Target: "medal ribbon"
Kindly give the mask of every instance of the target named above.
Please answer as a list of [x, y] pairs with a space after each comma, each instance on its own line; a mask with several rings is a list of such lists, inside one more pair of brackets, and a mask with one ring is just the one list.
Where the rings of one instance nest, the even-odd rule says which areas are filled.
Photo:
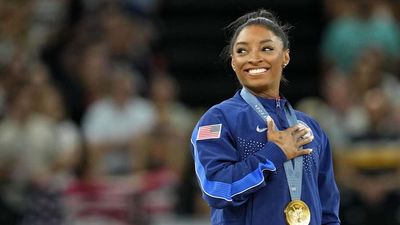
[[[290, 195], [292, 200], [300, 199], [301, 195], [302, 180], [303, 156], [299, 156], [294, 158], [292, 164], [292, 160], [284, 162], [284, 167], [289, 188]], [[267, 122], [268, 113], [256, 97], [251, 93], [244, 87], [243, 87], [240, 93], [242, 97], [257, 113], [263, 120]], [[284, 105], [285, 115], [288, 121], [289, 126], [292, 127], [298, 123], [294, 110], [289, 103]]]

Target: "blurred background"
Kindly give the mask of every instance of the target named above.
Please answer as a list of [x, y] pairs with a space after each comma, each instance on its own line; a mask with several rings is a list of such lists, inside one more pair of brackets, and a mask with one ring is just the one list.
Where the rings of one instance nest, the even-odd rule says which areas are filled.
[[189, 138], [194, 125], [207, 108], [233, 95], [239, 86], [229, 63], [220, 58], [220, 53], [228, 41], [224, 27], [243, 13], [260, 8], [271, 9], [284, 22], [293, 26], [290, 32], [291, 48], [291, 61], [284, 73], [289, 82], [281, 91], [298, 109], [307, 112], [319, 122], [330, 138], [337, 180], [342, 195], [340, 216], [344, 225], [400, 225], [400, 0], [305, 0], [301, 1], [275, 0], [220, 1], [196, 0], [0, 0], [0, 224], [129, 225], [209, 224], [209, 210], [201, 198], [193, 168]]

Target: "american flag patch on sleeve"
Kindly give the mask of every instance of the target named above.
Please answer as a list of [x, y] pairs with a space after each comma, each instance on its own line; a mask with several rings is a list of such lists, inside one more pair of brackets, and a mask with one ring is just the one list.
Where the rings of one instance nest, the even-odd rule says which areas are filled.
[[197, 140], [217, 139], [220, 138], [220, 137], [222, 125], [223, 124], [212, 124], [214, 125], [201, 126], [198, 131]]

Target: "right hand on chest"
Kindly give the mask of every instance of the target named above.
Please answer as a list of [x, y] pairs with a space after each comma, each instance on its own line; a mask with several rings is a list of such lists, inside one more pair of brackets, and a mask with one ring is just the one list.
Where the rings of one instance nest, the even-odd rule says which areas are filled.
[[286, 156], [288, 160], [289, 160], [301, 155], [310, 154], [312, 151], [312, 149], [302, 149], [301, 147], [311, 142], [315, 138], [311, 135], [308, 135], [312, 132], [308, 128], [299, 124], [289, 128], [281, 131], [277, 129], [273, 120], [271, 117], [268, 117], [267, 122], [268, 129], [267, 136], [268, 141], [274, 142], [275, 144], [279, 146]]

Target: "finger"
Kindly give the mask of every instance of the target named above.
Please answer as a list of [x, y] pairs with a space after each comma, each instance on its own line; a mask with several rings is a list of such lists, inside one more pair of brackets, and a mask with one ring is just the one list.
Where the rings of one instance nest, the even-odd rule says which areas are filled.
[[306, 128], [303, 126], [299, 124], [298, 124], [294, 126], [287, 129], [287, 130], [293, 134], [294, 136], [294, 133], [305, 130]]
[[314, 138], [315, 137], [311, 136], [310, 137], [299, 139], [298, 139], [297, 143], [300, 147], [301, 146], [308, 144], [312, 142]]
[[313, 138], [314, 137], [313, 134], [309, 128], [308, 131], [304, 136], [301, 137], [303, 138], [307, 138], [312, 137]]
[[313, 150], [314, 149], [309, 148], [307, 149], [301, 149], [298, 151], [297, 152], [297, 156], [311, 154]]
[[298, 123], [297, 126], [303, 129], [307, 129], [307, 128], [304, 124], [300, 123]]
[[293, 133], [298, 131], [300, 127], [296, 125], [291, 127], [290, 127], [286, 130], [289, 131], [291, 133]]
[[301, 138], [302, 136], [304, 139], [304, 136], [305, 138], [308, 132], [308, 130], [304, 129], [301, 130], [298, 130], [293, 133], [293, 135], [296, 139], [296, 140]]

